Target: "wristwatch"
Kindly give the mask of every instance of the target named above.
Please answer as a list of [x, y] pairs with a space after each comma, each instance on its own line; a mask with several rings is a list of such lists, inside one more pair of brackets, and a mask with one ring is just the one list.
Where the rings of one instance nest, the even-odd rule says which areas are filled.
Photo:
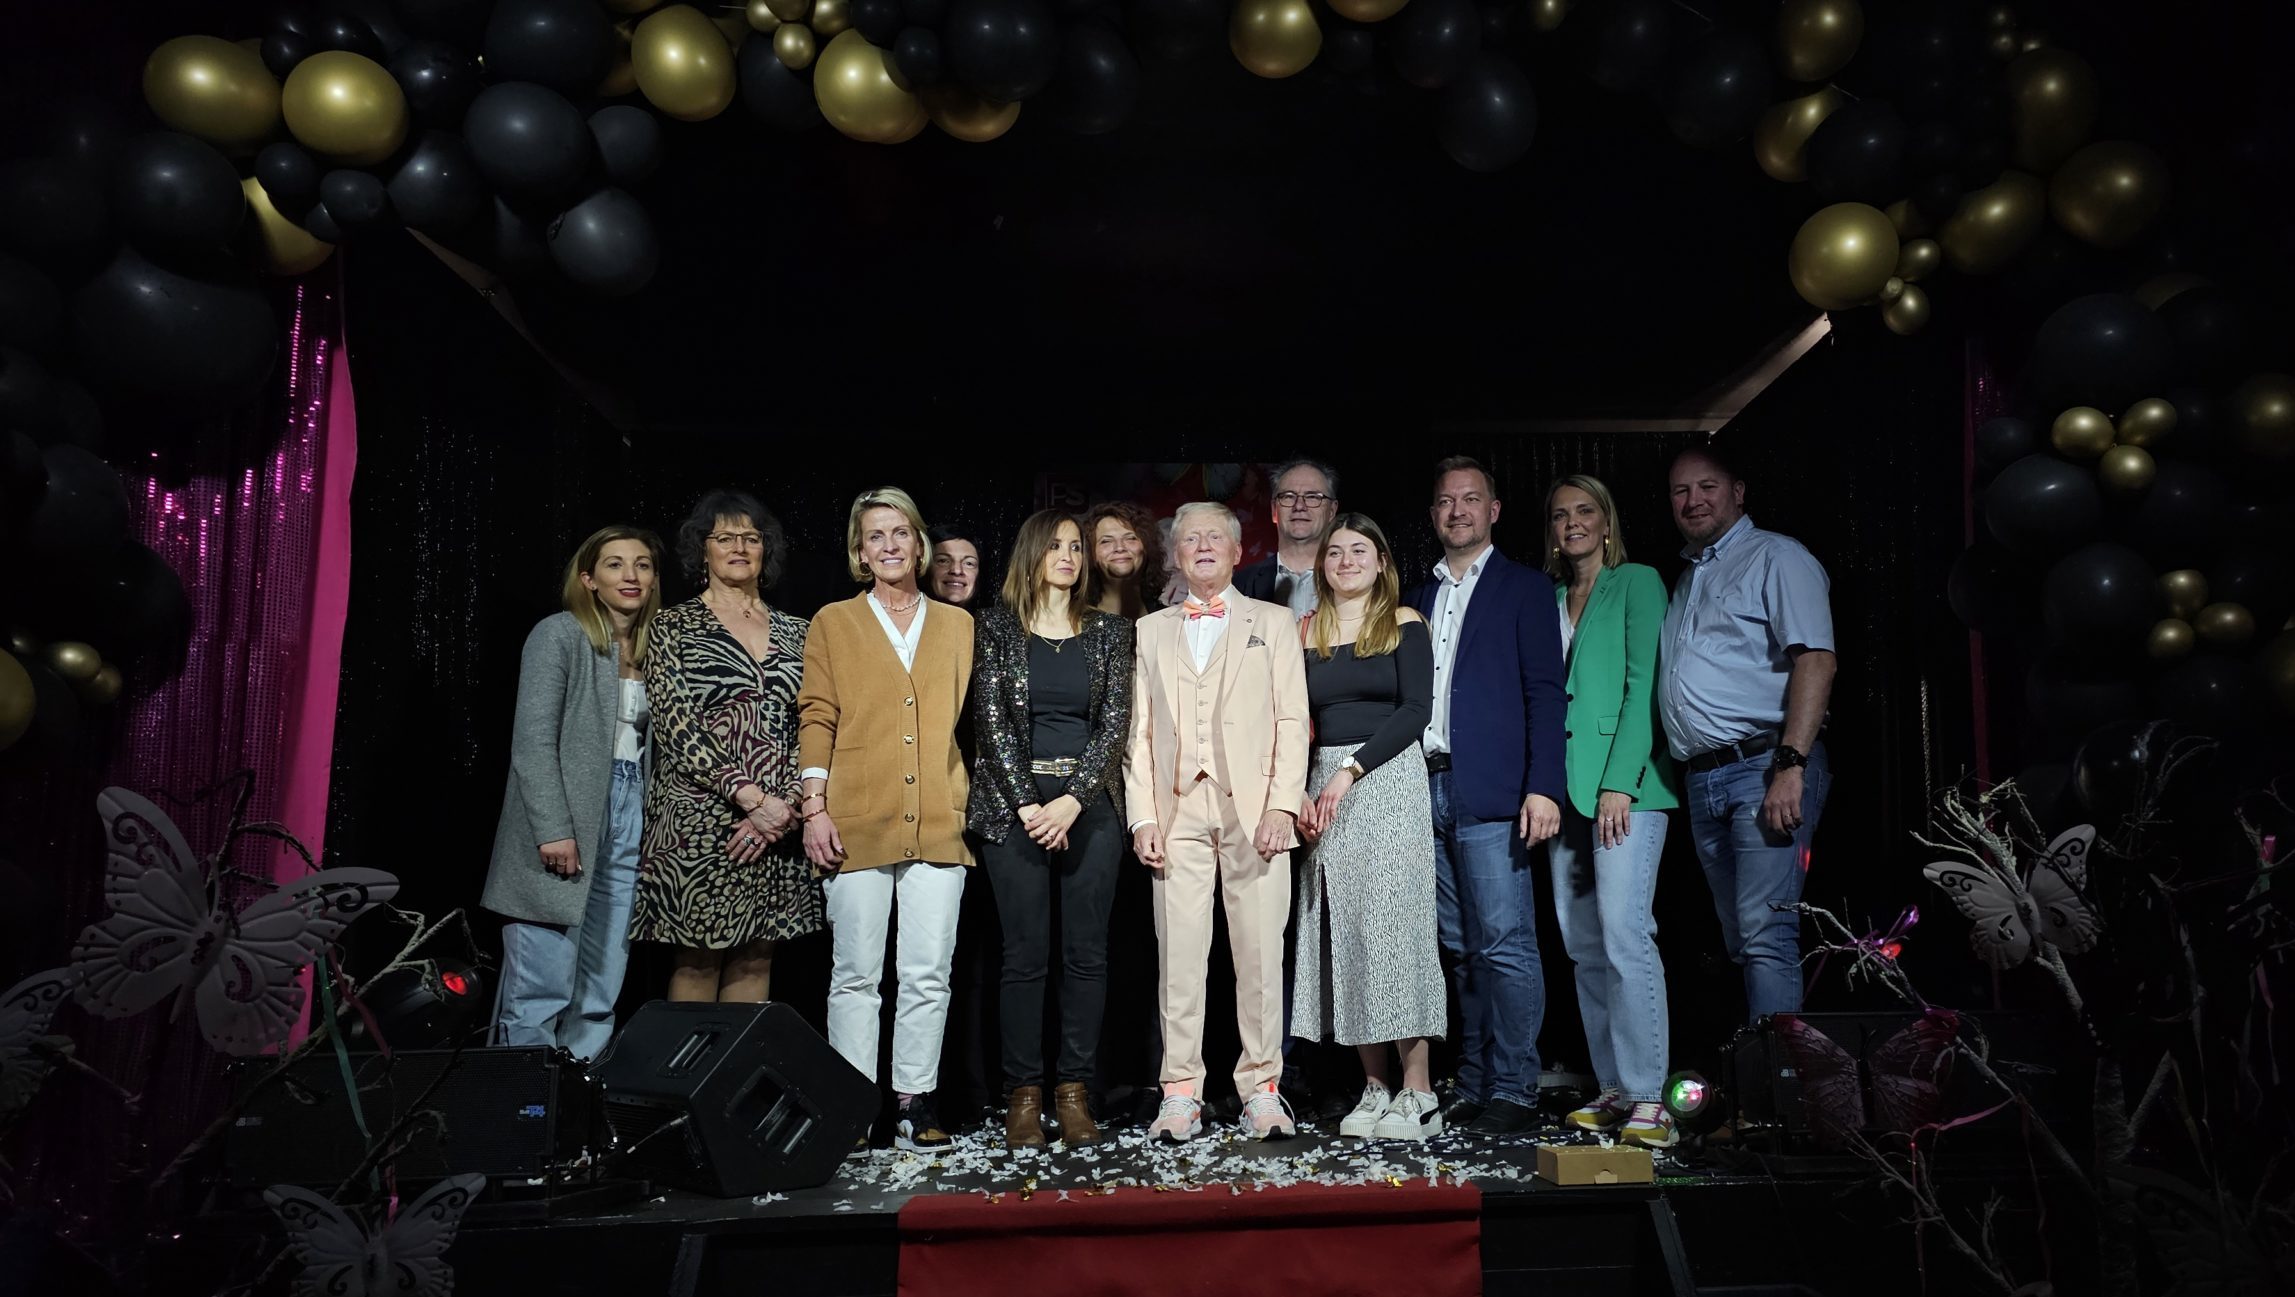
[[1780, 744], [1773, 749], [1772, 770], [1779, 771], [1806, 767], [1808, 762], [1806, 754], [1787, 744]]
[[1342, 765], [1341, 769], [1348, 773], [1354, 781], [1359, 781], [1366, 777], [1367, 771], [1354, 757], [1350, 756]]

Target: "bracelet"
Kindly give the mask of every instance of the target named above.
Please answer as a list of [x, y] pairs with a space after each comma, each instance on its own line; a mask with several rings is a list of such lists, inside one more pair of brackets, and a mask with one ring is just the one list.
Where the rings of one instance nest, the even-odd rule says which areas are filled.
[[828, 813], [825, 806], [821, 809], [801, 815], [801, 822], [808, 822], [812, 819], [818, 817], [826, 816]]

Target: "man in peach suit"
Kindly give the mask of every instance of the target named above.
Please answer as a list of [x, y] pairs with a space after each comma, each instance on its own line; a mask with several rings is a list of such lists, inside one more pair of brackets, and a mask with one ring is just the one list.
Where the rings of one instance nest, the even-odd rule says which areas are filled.
[[1241, 553], [1241, 522], [1224, 504], [1184, 505], [1174, 517], [1173, 552], [1188, 593], [1185, 602], [1153, 612], [1137, 622], [1132, 727], [1126, 771], [1126, 799], [1136, 855], [1151, 868], [1160, 971], [1159, 1007], [1164, 1035], [1163, 1098], [1150, 1138], [1182, 1143], [1202, 1132], [1203, 1026], [1214, 892], [1224, 903], [1234, 962], [1241, 1054], [1233, 1076], [1245, 1101], [1241, 1127], [1254, 1139], [1296, 1134], [1295, 1121], [1277, 1088], [1282, 1064], [1284, 931], [1291, 910], [1290, 852], [1309, 763], [1309, 707], [1300, 634], [1287, 608], [1241, 596], [1230, 582]]

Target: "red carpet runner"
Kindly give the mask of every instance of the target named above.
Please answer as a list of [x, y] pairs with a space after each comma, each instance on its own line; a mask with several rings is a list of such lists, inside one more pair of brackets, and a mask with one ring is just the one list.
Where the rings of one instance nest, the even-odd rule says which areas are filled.
[[1478, 1297], [1481, 1290], [1478, 1189], [1406, 1180], [1401, 1187], [1304, 1185], [1235, 1192], [1220, 1184], [1192, 1192], [1124, 1188], [1094, 1197], [1072, 1189], [1064, 1202], [1058, 1192], [919, 1195], [900, 1211], [899, 1297], [1262, 1297], [1408, 1293], [1413, 1297]]

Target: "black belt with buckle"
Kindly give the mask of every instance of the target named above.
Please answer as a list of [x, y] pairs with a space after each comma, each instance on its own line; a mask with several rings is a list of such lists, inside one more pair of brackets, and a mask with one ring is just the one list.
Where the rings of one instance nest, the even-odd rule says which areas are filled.
[[1781, 740], [1777, 733], [1771, 732], [1753, 736], [1735, 743], [1692, 755], [1683, 763], [1691, 772], [1705, 772], [1723, 765], [1736, 763], [1772, 750]]
[[1447, 772], [1452, 769], [1452, 759], [1450, 754], [1446, 752], [1434, 752], [1425, 754], [1425, 760], [1427, 769], [1430, 774]]

